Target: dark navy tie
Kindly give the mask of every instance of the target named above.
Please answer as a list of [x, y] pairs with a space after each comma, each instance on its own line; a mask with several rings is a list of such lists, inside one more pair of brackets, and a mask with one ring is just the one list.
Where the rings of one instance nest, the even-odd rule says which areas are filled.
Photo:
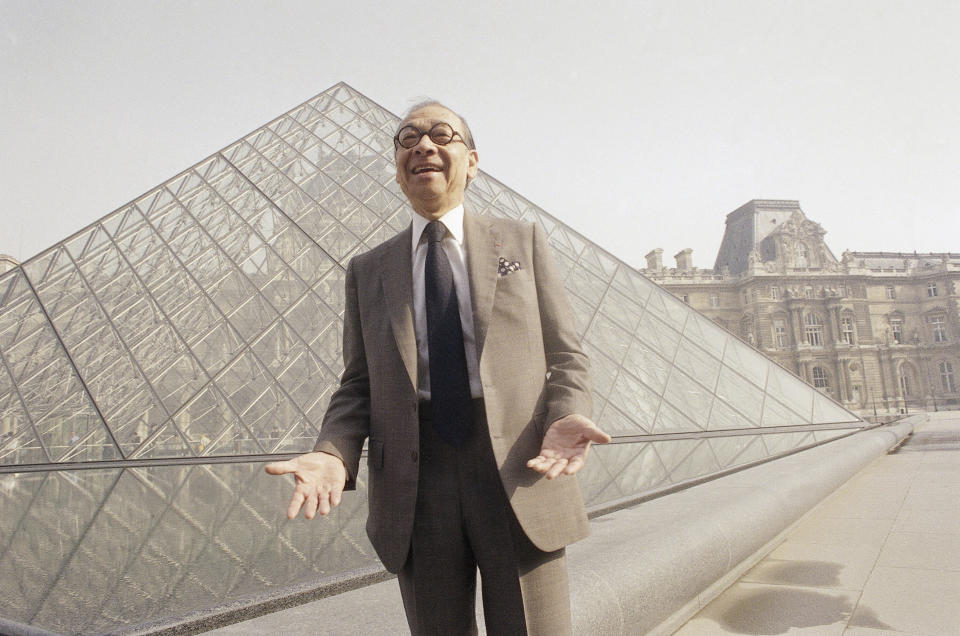
[[451, 265], [441, 243], [447, 230], [440, 221], [431, 221], [423, 232], [429, 241], [425, 267], [425, 291], [432, 418], [433, 424], [439, 435], [452, 446], [460, 446], [468, 438], [472, 419], [471, 398], [459, 309]]

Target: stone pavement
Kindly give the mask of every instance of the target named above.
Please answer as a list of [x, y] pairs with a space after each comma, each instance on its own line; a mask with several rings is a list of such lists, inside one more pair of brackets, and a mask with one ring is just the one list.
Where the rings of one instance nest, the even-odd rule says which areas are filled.
[[960, 413], [929, 413], [926, 422], [916, 425], [914, 435], [895, 451], [876, 460], [800, 521], [781, 545], [675, 632], [676, 636], [805, 634], [820, 636], [892, 636], [897, 635], [960, 636]]

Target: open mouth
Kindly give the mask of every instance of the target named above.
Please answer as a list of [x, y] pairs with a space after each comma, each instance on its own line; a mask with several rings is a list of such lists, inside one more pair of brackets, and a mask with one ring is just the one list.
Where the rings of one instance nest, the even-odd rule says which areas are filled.
[[417, 175], [429, 172], [440, 172], [443, 170], [438, 166], [428, 165], [416, 166], [418, 167], [413, 168], [412, 173], [415, 175]]

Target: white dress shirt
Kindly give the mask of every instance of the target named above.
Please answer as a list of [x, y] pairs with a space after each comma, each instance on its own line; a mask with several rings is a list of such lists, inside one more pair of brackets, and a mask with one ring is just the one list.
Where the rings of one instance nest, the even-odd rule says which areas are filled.
[[[464, 211], [462, 204], [442, 215], [439, 220], [448, 230], [441, 244], [448, 258], [452, 271], [459, 309], [471, 395], [475, 399], [483, 396], [479, 373], [471, 296], [464, 239], [463, 221]], [[412, 228], [412, 247], [414, 325], [418, 356], [418, 392], [420, 399], [430, 400], [429, 358], [424, 276], [428, 242], [421, 236], [429, 221], [414, 212]]]

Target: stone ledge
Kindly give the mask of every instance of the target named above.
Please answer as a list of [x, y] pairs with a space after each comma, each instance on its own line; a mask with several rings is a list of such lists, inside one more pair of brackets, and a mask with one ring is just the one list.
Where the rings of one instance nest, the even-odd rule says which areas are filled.
[[568, 549], [575, 632], [614, 634], [670, 634], [776, 546], [786, 532], [801, 518], [872, 461], [899, 444], [913, 429], [914, 417], [894, 425], [866, 431], [847, 437], [594, 520], [590, 538]]

